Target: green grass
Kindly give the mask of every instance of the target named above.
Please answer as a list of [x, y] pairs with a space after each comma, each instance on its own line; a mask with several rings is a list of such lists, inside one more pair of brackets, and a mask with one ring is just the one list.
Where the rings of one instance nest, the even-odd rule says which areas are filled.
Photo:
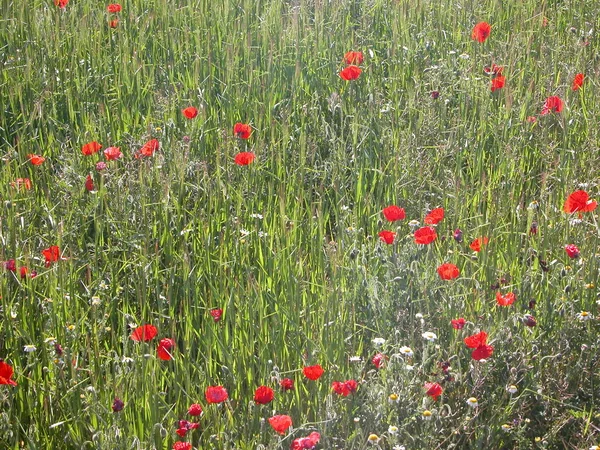
[[[0, 357], [13, 366], [18, 387], [0, 386], [0, 448], [171, 448], [190, 404], [202, 403], [201, 427], [184, 438], [198, 448], [238, 449], [289, 448], [293, 439], [319, 431], [322, 449], [405, 448], [587, 448], [599, 442], [598, 277], [598, 212], [570, 216], [561, 211], [567, 195], [584, 185], [592, 198], [598, 198], [598, 7], [594, 2], [354, 0], [126, 1], [116, 29], [109, 28], [105, 3], [71, 0], [63, 11], [49, 1], [0, 1], [0, 199], [0, 258], [37, 271], [38, 277], [24, 280], [6, 269], [1, 274]], [[438, 239], [430, 246], [416, 246], [408, 222], [437, 207], [445, 208], [445, 218], [437, 227]], [[103, 155], [82, 156], [81, 145], [94, 140], [121, 149], [125, 156], [100, 173], [94, 168]], [[481, 330], [488, 332], [495, 353], [486, 363], [474, 362], [462, 339]], [[360, 79], [347, 83], [338, 76], [348, 50], [364, 52]], [[132, 327], [147, 323], [157, 326], [160, 335], [149, 344], [131, 341]], [[294, 430], [280, 438], [265, 421], [274, 414], [290, 414]], [[225, 385], [230, 400], [222, 406], [205, 404], [204, 391], [208, 385]], [[492, 94], [484, 66], [503, 65], [506, 87]], [[387, 224], [380, 211], [392, 203], [406, 208], [406, 221]], [[262, 384], [275, 388], [275, 400], [270, 405], [253, 405], [254, 390]], [[357, 379], [358, 391], [345, 399], [332, 392], [331, 382]], [[174, 360], [162, 361], [156, 357], [157, 340], [175, 338]], [[471, 40], [471, 28], [480, 20], [492, 24], [492, 34], [484, 44]], [[441, 281], [435, 269], [444, 262], [456, 263], [462, 274], [454, 281]], [[559, 95], [566, 104], [561, 114], [540, 115], [545, 98]], [[500, 291], [516, 293], [516, 302], [506, 309], [495, 305], [495, 285], [504, 277]], [[132, 157], [151, 137], [159, 140], [162, 148], [150, 159]], [[64, 259], [45, 267], [42, 249], [59, 244]], [[318, 382], [304, 379], [301, 367], [320, 363], [326, 372]], [[232, 136], [235, 122], [250, 123], [255, 131], [247, 142]], [[441, 382], [445, 392], [436, 403], [425, 395], [424, 382]], [[245, 168], [232, 163], [238, 151], [254, 151], [257, 160]], [[387, 246], [376, 236], [383, 228], [397, 231], [395, 244]], [[468, 243], [483, 235], [491, 240], [479, 254], [472, 252]], [[281, 393], [276, 382], [285, 376], [295, 379], [295, 390]], [[581, 249], [581, 258], [570, 261], [563, 248], [571, 242]], [[377, 371], [370, 360], [380, 350], [391, 359]], [[587, 75], [582, 90], [570, 90], [575, 73]], [[198, 117], [188, 121], [180, 111], [189, 105], [199, 108]], [[30, 191], [10, 186], [18, 178], [31, 178]], [[527, 312], [535, 316], [538, 326], [529, 329], [520, 321]], [[27, 154], [46, 156], [44, 165], [31, 166]], [[450, 319], [465, 317], [464, 330], [452, 330]], [[121, 413], [110, 409], [115, 396], [126, 402]], [[95, 193], [83, 188], [88, 173], [94, 177]], [[398, 356], [402, 345], [413, 348], [414, 358]], [[222, 320], [215, 323], [208, 311], [223, 308]], [[451, 239], [456, 227], [465, 233], [462, 244]], [[423, 340], [425, 330], [438, 334], [434, 344]], [[588, 310], [595, 319], [582, 322], [576, 314]], [[465, 400], [476, 396], [480, 406], [470, 410]], [[379, 350], [371, 341], [378, 336], [387, 341]], [[444, 361], [452, 367], [447, 377], [439, 367]], [[372, 433], [382, 438], [376, 445], [367, 441]], [[431, 421], [422, 418], [424, 409], [434, 412]], [[400, 397], [398, 404], [387, 401], [392, 392]], [[539, 234], [528, 233], [534, 221]]]

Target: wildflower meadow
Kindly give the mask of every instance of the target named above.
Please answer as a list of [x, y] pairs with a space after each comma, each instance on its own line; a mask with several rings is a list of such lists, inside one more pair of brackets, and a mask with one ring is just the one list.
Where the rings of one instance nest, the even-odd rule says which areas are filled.
[[245, 449], [591, 449], [600, 449], [600, 292], [599, 288], [600, 110], [600, 6], [595, 1], [535, 0], [124, 0], [118, 4], [89, 0], [0, 0], [0, 316], [0, 449], [158, 449], [162, 450]]

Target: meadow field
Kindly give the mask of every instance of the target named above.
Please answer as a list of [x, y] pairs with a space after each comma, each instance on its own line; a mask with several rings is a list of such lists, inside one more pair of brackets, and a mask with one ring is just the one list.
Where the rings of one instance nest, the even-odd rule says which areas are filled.
[[90, 0], [0, 0], [0, 263], [0, 449], [391, 449], [598, 449], [600, 444], [600, 311], [599, 144], [600, 4], [590, 0], [127, 0], [113, 4]]

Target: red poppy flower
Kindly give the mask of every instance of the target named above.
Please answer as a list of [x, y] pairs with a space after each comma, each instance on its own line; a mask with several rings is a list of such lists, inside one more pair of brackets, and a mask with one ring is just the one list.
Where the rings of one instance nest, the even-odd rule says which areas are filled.
[[219, 385], [220, 386], [209, 386], [205, 391], [205, 397], [207, 402], [212, 404], [213, 403], [221, 403], [228, 399], [228, 395], [227, 391], [224, 387]]
[[50, 246], [49, 248], [42, 250], [42, 255], [43, 255], [45, 259], [46, 267], [49, 267], [52, 262], [57, 262], [60, 258], [60, 248], [57, 246]]
[[303, 368], [303, 373], [305, 377], [309, 379], [314, 381], [320, 378], [324, 372], [324, 371], [321, 366], [317, 364], [318, 365], [311, 366], [307, 366]]
[[20, 273], [20, 277], [21, 279], [25, 279], [27, 276], [29, 272], [29, 270], [27, 267], [23, 266], [21, 266], [19, 271]]
[[446, 280], [451, 280], [456, 278], [459, 276], [460, 272], [457, 266], [453, 264], [449, 263], [444, 263], [437, 268], [437, 272], [441, 279]]
[[457, 319], [453, 319], [451, 320], [451, 324], [453, 328], [458, 330], [463, 329], [466, 323], [466, 320], [463, 318], [459, 318]]
[[494, 78], [493, 78], [491, 82], [491, 91], [494, 92], [498, 90], [503, 88], [505, 84], [505, 77], [503, 76], [498, 76]]
[[188, 119], [193, 119], [197, 116], [198, 112], [198, 111], [195, 107], [191, 106], [188, 107], [182, 110], [182, 114]]
[[175, 442], [172, 447], [173, 450], [192, 450], [192, 444], [188, 442], [184, 442], [180, 441], [179, 442]]
[[9, 259], [4, 263], [5, 269], [12, 272], [16, 272], [16, 261], [13, 259]]
[[584, 73], [579, 73], [575, 75], [572, 85], [572, 90], [575, 91], [579, 90], [583, 85], [585, 77]]
[[288, 428], [292, 426], [292, 420], [290, 416], [286, 415], [276, 415], [268, 419], [268, 420], [272, 428], [278, 433], [282, 435], [285, 433]]
[[312, 432], [309, 436], [293, 440], [292, 444], [290, 448], [291, 450], [295, 450], [314, 449], [319, 442], [320, 438], [320, 434], [317, 432]]
[[195, 416], [199, 416], [202, 414], [203, 410], [201, 405], [196, 403], [193, 403], [188, 409], [188, 414], [195, 417]]
[[563, 101], [557, 96], [551, 96], [547, 98], [540, 114], [545, 115], [554, 112], [560, 113], [563, 108]]
[[498, 305], [501, 306], [509, 306], [513, 304], [515, 300], [515, 296], [514, 293], [510, 292], [504, 295], [503, 296], [500, 292], [496, 292], [496, 300]]
[[133, 340], [137, 342], [141, 341], [148, 342], [152, 340], [158, 333], [157, 329], [153, 325], [147, 324], [138, 327], [133, 331], [130, 337]]
[[254, 161], [255, 157], [255, 154], [251, 152], [241, 152], [236, 155], [234, 160], [235, 164], [242, 166], [245, 166], [250, 164]]
[[381, 241], [382, 241], [389, 245], [389, 244], [393, 244], [395, 237], [396, 233], [388, 230], [383, 230], [385, 231], [381, 231], [378, 235]]
[[491, 32], [491, 26], [486, 22], [480, 22], [474, 26], [471, 36], [473, 40], [477, 40], [478, 42], [483, 43], [489, 36]]
[[124, 406], [124, 402], [120, 399], [117, 397], [116, 396], [111, 407], [114, 413], [119, 412], [123, 410]]
[[95, 188], [93, 179], [89, 173], [86, 178], [85, 185], [86, 190], [89, 191], [93, 191]]
[[173, 357], [172, 353], [175, 346], [175, 341], [170, 338], [164, 338], [159, 341], [157, 348], [157, 356], [162, 360], [168, 361], [172, 359]]
[[210, 309], [210, 314], [213, 318], [214, 322], [219, 322], [221, 319], [223, 312], [223, 310], [219, 308], [215, 308], [211, 310]]
[[280, 383], [281, 388], [285, 391], [292, 390], [294, 389], [294, 382], [292, 379], [288, 378], [285, 378], [281, 380]]
[[346, 64], [351, 65], [358, 65], [362, 64], [364, 59], [363, 56], [362, 52], [358, 51], [350, 51], [345, 54], [344, 59]]
[[153, 156], [154, 152], [159, 150], [160, 148], [160, 144], [158, 140], [156, 139], [151, 139], [150, 141], [146, 142], [135, 156], [137, 158], [145, 157], [149, 157]]
[[580, 252], [577, 246], [573, 244], [567, 244], [569, 245], [565, 245], [565, 250], [569, 258], [574, 259], [579, 257], [580, 256]]
[[424, 386], [426, 390], [426, 395], [432, 397], [434, 401], [437, 401], [438, 397], [443, 393], [443, 389], [441, 385], [437, 383], [427, 382], [426, 382]]
[[481, 238], [477, 238], [471, 242], [470, 247], [473, 251], [478, 252], [481, 250], [482, 245], [487, 245], [489, 241], [489, 237], [479, 237]]
[[260, 404], [267, 404], [274, 400], [274, 393], [273, 389], [267, 386], [260, 386], [255, 390], [254, 399], [255, 403]]
[[465, 338], [464, 342], [468, 348], [476, 348], [482, 345], [486, 345], [488, 336], [486, 332], [482, 331], [478, 333]]
[[95, 141], [93, 141], [83, 145], [81, 149], [81, 153], [86, 156], [89, 156], [94, 154], [101, 150], [102, 146], [101, 144]]
[[117, 13], [121, 11], [122, 9], [121, 5], [119, 4], [109, 4], [107, 7], [108, 14], [109, 13]]
[[406, 216], [404, 209], [394, 205], [392, 205], [383, 209], [383, 214], [387, 221], [393, 222], [400, 220], [404, 220]]
[[64, 9], [67, 5], [69, 1], [70, 0], [54, 0], [54, 4], [62, 9]]
[[31, 180], [28, 178], [18, 178], [13, 182], [12, 181], [11, 186], [16, 188], [19, 189], [23, 188], [26, 190], [30, 190], [32, 186]]
[[568, 213], [581, 212], [590, 212], [596, 209], [597, 205], [597, 202], [589, 199], [589, 196], [587, 192], [582, 190], [578, 190], [569, 195], [563, 206], [563, 211]]
[[1, 360], [0, 361], [0, 385], [4, 385], [17, 386], [17, 383], [12, 379], [14, 372], [13, 368], [7, 363]]
[[422, 227], [415, 231], [414, 235], [415, 243], [425, 245], [432, 243], [437, 237], [436, 230], [432, 227]]
[[442, 208], [436, 208], [429, 212], [425, 218], [424, 221], [425, 224], [430, 225], [438, 224], [440, 222], [444, 219], [444, 209]]
[[356, 392], [358, 385], [355, 380], [348, 380], [343, 382], [335, 381], [331, 384], [334, 391], [339, 395], [341, 395], [345, 397], [352, 393]]
[[349, 65], [339, 73], [339, 76], [346, 81], [355, 80], [359, 77], [362, 71], [360, 68], [354, 65]]
[[122, 157], [122, 152], [121, 152], [119, 147], [109, 147], [104, 150], [104, 155], [107, 161], [116, 160]]
[[471, 353], [471, 355], [473, 360], [479, 361], [483, 359], [487, 359], [492, 356], [494, 348], [492, 346], [486, 345], [482, 345], [478, 347]]
[[373, 356], [372, 360], [371, 360], [377, 369], [379, 369], [385, 365], [385, 363], [389, 358], [385, 355], [381, 353], [377, 353], [377, 354]]
[[233, 129], [233, 133], [235, 136], [245, 140], [250, 138], [248, 137], [250, 137], [252, 133], [252, 129], [249, 124], [237, 123], [236, 122]]
[[38, 166], [42, 164], [43, 164], [46, 159], [46, 158], [43, 157], [38, 155], [33, 154], [29, 154], [27, 155], [29, 162], [33, 165]]
[[119, 20], [115, 18], [109, 21], [109, 27], [114, 29], [115, 27], [116, 29], [119, 23]]

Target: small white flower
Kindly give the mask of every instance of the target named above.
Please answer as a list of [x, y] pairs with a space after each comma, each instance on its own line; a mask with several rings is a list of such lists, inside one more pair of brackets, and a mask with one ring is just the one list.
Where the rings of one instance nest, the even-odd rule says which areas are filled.
[[356, 423], [359, 423], [361, 419], [359, 418], [361, 417], [354, 417], [353, 421]]
[[512, 428], [513, 427], [509, 424], [503, 424], [501, 427], [502, 430], [506, 432], [509, 432]]
[[251, 232], [245, 229], [240, 229], [240, 233], [242, 237], [245, 237], [249, 235], [250, 233]]
[[48, 344], [54, 344], [56, 342], [56, 338], [54, 337], [49, 337], [45, 339], [44, 342]]
[[413, 229], [419, 227], [420, 223], [418, 220], [412, 220], [408, 222], [409, 227]]
[[416, 315], [415, 313], [415, 318], [421, 320], [419, 319], [423, 319], [423, 314], [421, 313], [417, 313]]
[[123, 357], [121, 361], [124, 364], [130, 363], [134, 362], [134, 359], [130, 357]]
[[375, 346], [378, 347], [383, 346], [381, 345], [385, 344], [386, 340], [382, 338], [374, 338], [372, 341]]
[[265, 232], [261, 230], [261, 231], [258, 232], [258, 237], [261, 238], [269, 236], [267, 235], [269, 234]]
[[395, 393], [391, 393], [388, 397], [388, 402], [392, 404], [394, 403], [398, 403], [400, 399], [399, 395]]
[[472, 408], [476, 408], [478, 406], [478, 402], [477, 398], [473, 397], [470, 397], [466, 402], [468, 406]]
[[93, 306], [97, 306], [101, 304], [101, 300], [99, 296], [95, 296], [91, 297], [91, 305]]
[[346, 205], [342, 205], [341, 208], [342, 211], [349, 211], [350, 209], [350, 207]]
[[250, 215], [251, 218], [262, 219], [263, 219], [263, 215], [258, 213], [254, 213]]
[[589, 450], [600, 450], [600, 446], [596, 445], [594, 445], [590, 447]]
[[361, 362], [362, 360], [363, 359], [359, 356], [351, 356], [349, 359], [350, 362]]
[[437, 335], [434, 333], [430, 331], [428, 331], [423, 333], [422, 334], [423, 338], [430, 342], [434, 342], [437, 338]]
[[375, 434], [370, 434], [368, 437], [368, 442], [372, 444], [376, 444], [379, 442], [380, 438]]
[[538, 209], [539, 205], [539, 203], [538, 202], [534, 200], [529, 204], [527, 209], [529, 210], [533, 210]]
[[410, 371], [411, 371], [415, 368], [414, 367], [413, 365], [408, 365], [408, 363], [405, 367], [405, 370]]
[[586, 311], [581, 311], [581, 312], [577, 314], [578, 321], [579, 320], [583, 322], [583, 321], [587, 321], [593, 319], [593, 315], [590, 313]]
[[433, 414], [430, 410], [426, 410], [422, 412], [422, 416], [424, 420], [431, 420], [433, 415]]
[[510, 394], [514, 394], [518, 392], [518, 390], [517, 386], [513, 385], [509, 385], [506, 389]]
[[35, 345], [25, 345], [23, 349], [24, 351], [28, 353], [35, 352], [36, 350], [36, 349]]
[[402, 346], [399, 351], [402, 356], [411, 357], [413, 357], [414, 353], [412, 349], [410, 347], [406, 346]]
[[402, 445], [397, 445], [393, 447], [392, 450], [406, 450], [406, 447]]
[[394, 435], [398, 433], [398, 427], [393, 425], [390, 425], [388, 428], [388, 433], [392, 435]]

